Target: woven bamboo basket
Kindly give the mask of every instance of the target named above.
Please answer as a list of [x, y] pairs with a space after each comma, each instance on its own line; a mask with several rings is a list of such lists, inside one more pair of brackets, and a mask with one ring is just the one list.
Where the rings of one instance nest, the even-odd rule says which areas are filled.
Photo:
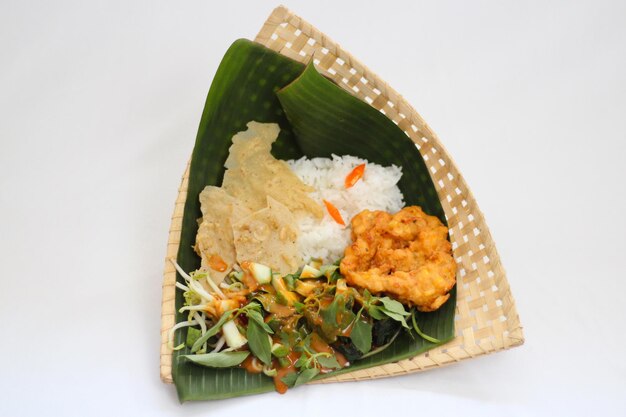
[[[383, 113], [394, 122], [413, 140], [420, 151], [430, 172], [448, 221], [454, 256], [457, 263], [457, 302], [455, 316], [455, 338], [446, 344], [409, 359], [327, 378], [313, 383], [354, 381], [406, 374], [434, 368], [521, 345], [524, 341], [523, 332], [507, 278], [485, 220], [470, 190], [455, 164], [436, 135], [418, 113], [389, 85], [323, 33], [281, 5], [273, 11], [254, 40], [294, 60], [306, 63], [313, 59], [319, 71], [330, 78], [338, 85]], [[176, 273], [168, 259], [176, 257], [179, 245], [184, 206], [186, 198], [189, 169], [188, 165], [181, 182], [171, 222], [163, 280], [160, 368], [161, 380], [172, 384], [172, 352], [167, 343], [168, 332], [175, 323], [175, 291]]]

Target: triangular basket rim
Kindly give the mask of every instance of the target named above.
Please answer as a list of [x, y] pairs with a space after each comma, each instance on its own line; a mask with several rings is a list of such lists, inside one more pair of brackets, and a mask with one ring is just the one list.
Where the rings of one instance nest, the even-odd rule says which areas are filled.
[[[343, 88], [379, 110], [396, 123], [417, 145], [429, 169], [450, 226], [450, 236], [457, 265], [457, 304], [455, 317], [456, 337], [446, 344], [406, 360], [343, 374], [314, 382], [325, 383], [371, 379], [417, 372], [442, 366], [521, 345], [524, 341], [523, 331], [508, 281], [498, 253], [482, 213], [478, 207], [473, 195], [452, 159], [434, 132], [413, 107], [384, 81], [323, 33], [282, 5], [273, 10], [254, 40], [288, 57], [304, 63], [313, 57], [317, 68]], [[167, 342], [167, 335], [175, 323], [175, 289], [176, 273], [169, 260], [176, 257], [178, 251], [189, 171], [188, 163], [182, 178], [170, 226], [163, 280], [161, 331], [160, 377], [165, 383], [172, 383], [172, 351]]]

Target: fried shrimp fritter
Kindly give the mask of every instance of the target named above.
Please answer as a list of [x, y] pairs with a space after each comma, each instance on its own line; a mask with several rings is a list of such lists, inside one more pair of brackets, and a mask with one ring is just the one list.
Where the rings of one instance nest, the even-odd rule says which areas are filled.
[[449, 292], [456, 282], [456, 265], [451, 253], [451, 245], [447, 238], [448, 229], [438, 218], [426, 214], [417, 206], [409, 206], [394, 215], [381, 211], [364, 210], [352, 219], [352, 243], [345, 251], [345, 256], [341, 262], [340, 269], [349, 284], [367, 289], [373, 293], [386, 293], [406, 304], [417, 306], [418, 310], [426, 312], [437, 310], [449, 297]]

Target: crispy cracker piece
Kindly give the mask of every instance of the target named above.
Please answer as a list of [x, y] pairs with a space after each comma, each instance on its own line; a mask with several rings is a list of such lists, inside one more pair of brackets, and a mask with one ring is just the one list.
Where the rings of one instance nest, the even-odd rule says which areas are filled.
[[233, 144], [229, 150], [229, 156], [225, 163], [226, 171], [222, 186], [229, 194], [238, 199], [252, 211], [257, 211], [266, 207], [266, 199], [270, 197], [284, 205], [297, 216], [311, 214], [317, 218], [321, 218], [324, 214], [321, 205], [309, 197], [309, 193], [313, 191], [312, 187], [305, 185], [291, 170], [286, 162], [275, 158], [270, 153], [272, 144], [277, 138], [280, 131], [278, 124], [260, 123], [252, 121], [247, 124], [248, 130], [236, 134], [233, 138]]
[[[195, 250], [201, 257], [201, 268], [208, 271], [213, 281], [219, 284], [232, 269], [236, 259], [235, 247], [233, 242], [232, 223], [248, 216], [251, 212], [236, 199], [229, 195], [221, 187], [207, 186], [200, 194], [201, 209], [203, 216], [200, 222], [196, 240]], [[216, 265], [221, 265], [216, 269]]]
[[269, 266], [273, 271], [287, 274], [296, 272], [302, 260], [296, 244], [298, 234], [298, 230], [295, 217], [287, 207], [278, 201], [268, 196], [267, 201], [267, 207], [261, 209], [233, 224], [233, 233], [237, 260], [240, 264], [245, 261], [256, 262]]

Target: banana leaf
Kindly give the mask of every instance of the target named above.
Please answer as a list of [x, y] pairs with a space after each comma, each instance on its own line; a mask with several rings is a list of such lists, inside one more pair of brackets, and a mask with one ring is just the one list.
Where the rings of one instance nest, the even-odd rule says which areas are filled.
[[319, 74], [311, 61], [304, 71], [293, 83], [278, 91], [277, 95], [296, 136], [296, 140], [302, 151], [309, 157], [329, 157], [333, 154], [340, 155], [353, 155], [387, 166], [394, 164], [403, 168], [403, 175], [398, 185], [403, 193], [406, 205], [419, 205], [426, 212], [437, 217], [447, 225], [444, 213], [427, 168], [416, 146], [399, 127], [377, 110], [340, 88], [331, 81]]
[[[421, 205], [426, 212], [446, 221], [432, 181], [421, 156], [413, 143], [397, 126], [381, 113], [346, 92], [319, 74], [311, 64], [307, 67], [253, 42], [244, 39], [235, 41], [225, 55], [214, 77], [204, 108], [191, 160], [189, 182], [177, 261], [184, 270], [191, 271], [199, 267], [200, 261], [193, 249], [200, 215], [199, 193], [207, 185], [221, 185], [224, 172], [223, 166], [234, 134], [244, 129], [250, 120], [280, 124], [281, 134], [271, 150], [276, 158], [290, 159], [302, 156], [328, 156], [332, 153], [354, 155], [385, 165], [395, 164], [403, 167], [403, 177], [399, 184], [407, 203]], [[174, 352], [172, 373], [180, 401], [221, 399], [275, 390], [272, 380], [262, 374], [250, 374], [239, 368], [216, 369], [197, 366], [181, 357], [191, 351], [186, 348]], [[404, 332], [383, 352], [355, 363], [349, 367], [326, 375], [334, 375], [412, 357], [437, 345]], [[449, 301], [436, 312], [418, 315], [418, 323], [422, 331], [444, 342], [450, 340], [454, 334], [455, 289]], [[176, 292], [176, 309], [182, 308], [184, 301], [181, 291]], [[184, 343], [185, 330], [176, 333], [175, 346]], [[177, 313], [177, 322], [185, 320], [186, 315]], [[181, 276], [176, 276], [179, 282], [184, 282]]]

